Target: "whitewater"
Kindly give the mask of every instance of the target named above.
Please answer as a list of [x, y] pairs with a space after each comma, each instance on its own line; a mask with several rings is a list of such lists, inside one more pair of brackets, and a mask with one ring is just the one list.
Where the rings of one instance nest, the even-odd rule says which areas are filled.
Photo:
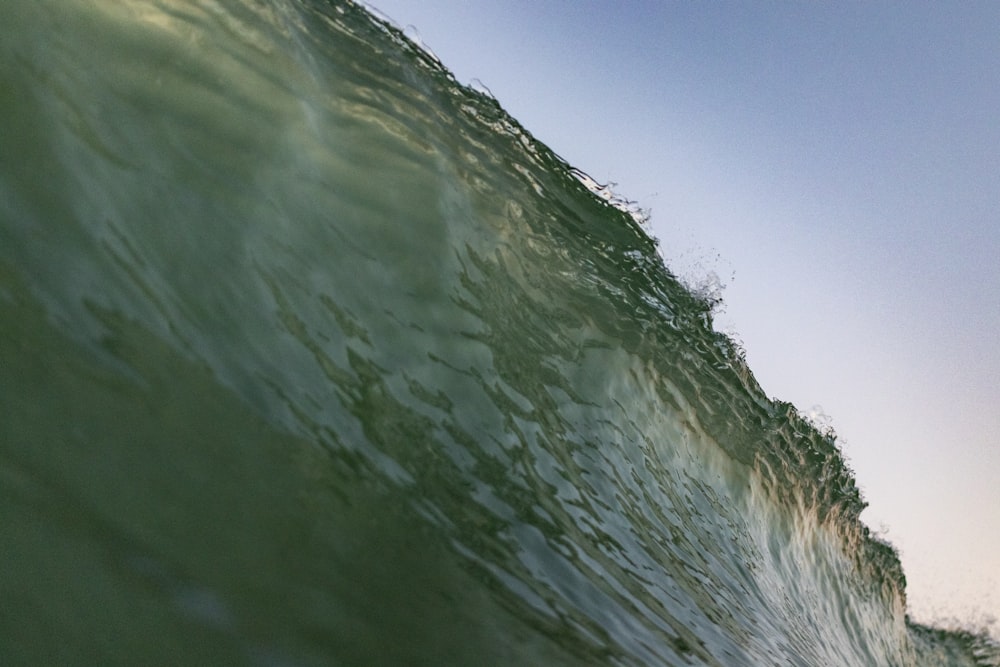
[[858, 520], [865, 505], [832, 431], [816, 428], [792, 405], [767, 398], [734, 343], [712, 328], [713, 303], [693, 293], [665, 266], [635, 207], [610, 195], [539, 142], [484, 91], [461, 86], [433, 55], [354, 3], [312, 0], [34, 0], [0, 5], [0, 637], [0, 664], [11, 665], [1000, 665], [1000, 651], [987, 637], [917, 626], [906, 615], [905, 578], [895, 551]]

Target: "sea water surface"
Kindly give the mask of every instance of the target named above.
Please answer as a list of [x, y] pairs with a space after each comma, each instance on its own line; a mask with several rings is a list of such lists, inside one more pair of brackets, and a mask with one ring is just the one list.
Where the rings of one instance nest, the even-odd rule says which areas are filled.
[[354, 3], [313, 0], [34, 0], [0, 5], [0, 663], [7, 665], [998, 665], [997, 649], [984, 638], [912, 625], [906, 619], [905, 580], [894, 551], [857, 520], [864, 504], [831, 432], [813, 427], [793, 406], [766, 398], [735, 345], [712, 329], [712, 305], [686, 289], [665, 266], [635, 212], [595, 195], [592, 182], [537, 141], [486, 94], [459, 85], [433, 56]]

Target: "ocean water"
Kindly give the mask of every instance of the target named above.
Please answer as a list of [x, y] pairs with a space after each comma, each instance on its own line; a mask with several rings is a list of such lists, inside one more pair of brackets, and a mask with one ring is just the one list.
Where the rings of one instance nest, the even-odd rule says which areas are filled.
[[791, 405], [766, 398], [735, 345], [712, 329], [712, 304], [690, 291], [664, 266], [638, 215], [547, 149], [485, 93], [460, 86], [434, 57], [353, 3], [312, 0], [33, 0], [0, 7], [0, 665], [998, 665], [998, 648], [983, 637], [924, 628], [906, 620], [904, 575], [892, 546], [877, 540], [857, 518], [865, 505], [830, 432], [813, 426]]

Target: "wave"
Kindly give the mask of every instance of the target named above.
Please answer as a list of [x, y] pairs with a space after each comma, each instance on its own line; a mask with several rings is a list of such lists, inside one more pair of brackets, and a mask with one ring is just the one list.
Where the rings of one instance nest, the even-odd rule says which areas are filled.
[[0, 304], [0, 517], [4, 530], [0, 657], [8, 664], [232, 664], [997, 665], [997, 648], [983, 635], [933, 630], [907, 621], [904, 577], [896, 552], [858, 520], [865, 504], [830, 430], [817, 429], [789, 404], [766, 398], [734, 342], [712, 329], [713, 302], [690, 292], [664, 264], [643, 225], [644, 211], [568, 165], [508, 115], [486, 91], [460, 86], [433, 54], [354, 3], [282, 0], [225, 4], [191, 0], [40, 1], [3, 7], [0, 45]]

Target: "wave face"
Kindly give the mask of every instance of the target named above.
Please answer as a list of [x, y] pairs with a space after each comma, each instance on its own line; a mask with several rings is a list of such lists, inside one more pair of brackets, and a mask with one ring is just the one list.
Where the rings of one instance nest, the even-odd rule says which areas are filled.
[[892, 547], [873, 539], [858, 519], [863, 503], [830, 433], [819, 433], [789, 405], [766, 399], [731, 342], [712, 331], [710, 306], [687, 291], [665, 267], [636, 217], [595, 196], [576, 173], [484, 95], [458, 85], [433, 57], [355, 5], [315, 1], [35, 0], [0, 8], [0, 508], [0, 662], [6, 664], [501, 665], [945, 665], [994, 661], [982, 642], [907, 624], [902, 573]]

